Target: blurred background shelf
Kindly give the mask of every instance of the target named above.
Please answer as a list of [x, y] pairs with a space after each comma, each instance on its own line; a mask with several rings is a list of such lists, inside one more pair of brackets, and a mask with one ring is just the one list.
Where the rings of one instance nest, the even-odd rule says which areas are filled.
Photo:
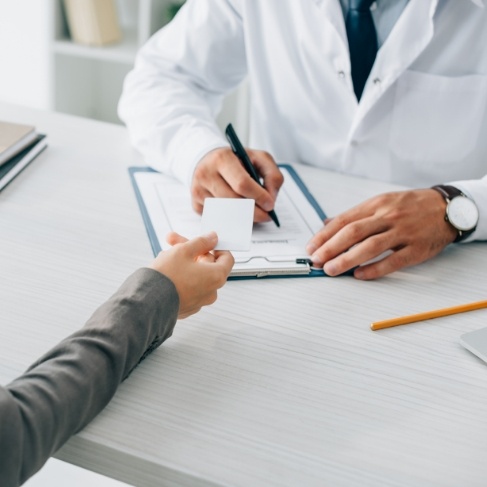
[[[63, 0], [17, 0], [13, 2], [0, 2], [0, 57], [4, 66], [8, 66], [0, 78], [0, 101], [36, 108], [52, 110], [114, 123], [121, 123], [117, 113], [117, 106], [125, 76], [132, 69], [138, 49], [158, 30], [168, 22], [170, 5], [180, 0], [115, 0], [122, 33], [122, 41], [117, 44], [94, 47], [77, 44], [71, 40]], [[233, 123], [242, 141], [247, 142], [249, 95], [245, 81], [236, 91], [227, 97], [217, 120], [221, 129], [229, 122]]]
[[[137, 51], [148, 39], [171, 19], [176, 6], [182, 4], [183, 0], [117, 0], [117, 9], [122, 32], [122, 39], [120, 43], [98, 47], [94, 47], [77, 44], [70, 39], [68, 25], [62, 0], [51, 0], [53, 4], [53, 31], [51, 47], [52, 62], [51, 106], [54, 110], [114, 123], [121, 123], [117, 113], [117, 104], [122, 91], [123, 81], [128, 72], [132, 69]], [[226, 98], [218, 118], [218, 122], [222, 130], [229, 121], [234, 124], [244, 142], [248, 139], [248, 88], [245, 81], [237, 90]]]
[[116, 112], [117, 105], [122, 89], [123, 80], [132, 67], [138, 50], [149, 38], [154, 33], [169, 21], [168, 10], [174, 2], [170, 0], [116, 0], [118, 18], [122, 32], [122, 40], [117, 43], [101, 46], [89, 46], [75, 43], [71, 39], [63, 0], [52, 0], [53, 29], [51, 46], [52, 64], [51, 105], [54, 110], [110, 122], [121, 123]]
[[89, 59], [95, 59], [110, 62], [123, 63], [132, 65], [134, 61], [136, 53], [139, 47], [137, 30], [131, 28], [122, 28], [122, 41], [119, 43], [96, 48], [75, 43], [69, 38], [55, 39], [53, 45], [53, 54], [58, 55], [88, 58]]

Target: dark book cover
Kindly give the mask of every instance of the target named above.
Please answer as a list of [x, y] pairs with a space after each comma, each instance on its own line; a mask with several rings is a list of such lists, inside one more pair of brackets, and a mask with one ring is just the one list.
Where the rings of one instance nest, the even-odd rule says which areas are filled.
[[0, 166], [0, 190], [2, 189], [20, 173], [36, 156], [44, 150], [47, 145], [45, 134], [38, 134], [35, 140], [27, 147]]

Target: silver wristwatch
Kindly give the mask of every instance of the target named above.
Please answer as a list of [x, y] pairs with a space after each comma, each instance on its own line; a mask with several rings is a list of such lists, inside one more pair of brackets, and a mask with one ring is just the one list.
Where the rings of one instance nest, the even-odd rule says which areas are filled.
[[479, 218], [479, 211], [474, 201], [457, 188], [449, 185], [437, 185], [432, 187], [444, 197], [447, 203], [445, 219], [448, 222], [457, 230], [458, 234], [454, 242], [458, 242], [465, 239], [474, 232], [477, 226]]

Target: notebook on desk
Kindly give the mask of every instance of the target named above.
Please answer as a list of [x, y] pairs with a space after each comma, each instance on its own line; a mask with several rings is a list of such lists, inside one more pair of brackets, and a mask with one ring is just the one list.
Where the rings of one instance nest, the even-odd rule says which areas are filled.
[[31, 143], [4, 162], [0, 167], [0, 191], [5, 187], [47, 147], [47, 140], [45, 134], [36, 134], [35, 137]]
[[22, 124], [0, 121], [0, 166], [4, 164], [35, 141], [37, 134], [34, 126]]
[[[308, 276], [324, 276], [323, 270], [311, 268], [305, 248], [306, 244], [316, 232], [322, 228], [325, 214], [292, 167], [288, 165], [279, 165], [284, 177], [284, 183], [279, 193], [275, 208], [281, 223], [280, 229], [272, 222], [253, 224], [251, 250], [243, 252], [233, 252], [235, 263], [229, 278], [246, 278]], [[132, 167], [129, 172], [154, 254], [170, 247], [164, 239], [170, 231], [174, 231], [188, 238], [194, 237], [200, 234], [201, 218], [192, 208], [189, 189], [177, 180], [148, 168]]]

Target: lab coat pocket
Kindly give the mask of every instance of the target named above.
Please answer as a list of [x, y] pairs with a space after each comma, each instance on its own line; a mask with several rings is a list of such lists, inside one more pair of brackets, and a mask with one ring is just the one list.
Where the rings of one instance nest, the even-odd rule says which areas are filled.
[[475, 75], [456, 77], [446, 77], [410, 71], [406, 71], [398, 80], [392, 117], [390, 145], [392, 152], [398, 157], [412, 162], [449, 163], [460, 161], [473, 151], [477, 142], [482, 121], [486, 112], [487, 92], [487, 76]]

